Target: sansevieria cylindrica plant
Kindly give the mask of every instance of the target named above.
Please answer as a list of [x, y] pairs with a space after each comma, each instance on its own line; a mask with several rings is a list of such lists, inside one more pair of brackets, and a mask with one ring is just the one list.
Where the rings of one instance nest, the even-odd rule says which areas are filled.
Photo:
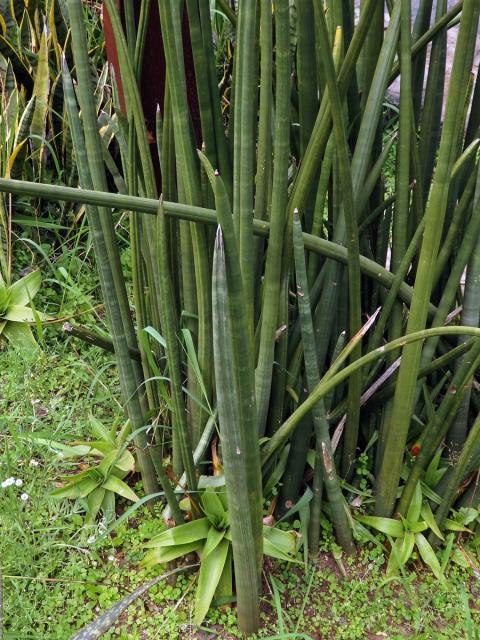
[[[393, 568], [405, 565], [413, 544], [444, 581], [423, 531], [429, 528], [441, 540], [450, 509], [466, 495], [477, 508], [480, 496], [474, 489], [480, 467], [477, 370], [480, 363], [478, 252], [480, 175], [478, 160], [480, 85], [474, 66], [480, 7], [477, 0], [448, 3], [421, 0], [413, 17], [409, 0], [364, 0], [357, 20], [352, 2], [301, 0], [240, 0], [236, 3], [160, 0], [156, 24], [149, 1], [105, 0], [119, 61], [110, 77], [115, 105], [108, 139], [96, 106], [79, 0], [68, 0], [74, 64], [63, 61], [63, 90], [81, 188], [2, 179], [0, 190], [11, 195], [86, 204], [125, 407], [135, 439], [135, 454], [146, 494], [164, 495], [179, 533], [203, 527], [205, 509], [197, 495], [205, 476], [224, 475], [240, 630], [249, 635], [258, 629], [264, 535], [262, 521], [267, 512], [270, 523], [301, 506], [305, 551], [316, 557], [326, 517], [344, 553], [355, 553], [356, 519], [395, 536]], [[161, 33], [165, 62], [165, 81], [153, 129], [146, 121], [140, 81], [153, 53], [144, 46], [147, 27]], [[130, 299], [121, 267], [113, 219], [118, 210], [129, 214], [133, 294]], [[427, 496], [434, 506], [427, 512], [418, 491], [433, 460], [443, 469]], [[458, 32], [451, 77], [445, 85], [444, 62], [449, 28]], [[218, 455], [208, 455], [213, 420], [218, 421]], [[112, 186], [113, 155], [124, 180], [121, 192]], [[184, 524], [179, 499], [190, 498], [192, 523]], [[399, 106], [388, 89], [400, 75]], [[162, 532], [160, 547], [178, 534]]]

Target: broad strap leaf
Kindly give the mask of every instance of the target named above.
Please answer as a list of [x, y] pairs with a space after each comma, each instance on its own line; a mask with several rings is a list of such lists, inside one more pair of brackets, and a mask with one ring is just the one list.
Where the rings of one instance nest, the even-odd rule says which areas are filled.
[[417, 482], [417, 484], [409, 507], [406, 518], [409, 526], [411, 527], [418, 521], [420, 514], [422, 506], [422, 492], [420, 482]]
[[193, 552], [198, 552], [202, 547], [205, 541], [201, 540], [197, 540], [186, 544], [166, 547], [162, 547], [151, 549], [146, 555], [140, 564], [141, 567], [146, 568], [159, 564], [166, 563]]
[[201, 558], [202, 562], [211, 553], [212, 553], [225, 537], [226, 530], [218, 530], [211, 526], [206, 539], [205, 545], [202, 550], [201, 554]]
[[139, 499], [133, 490], [122, 480], [115, 476], [111, 475], [102, 484], [103, 488], [114, 492], [125, 498], [134, 502], [137, 502]]
[[102, 505], [106, 491], [103, 487], [98, 487], [91, 492], [87, 497], [87, 504], [88, 508], [87, 513], [86, 523], [93, 523]]
[[203, 557], [201, 562], [195, 601], [194, 624], [198, 625], [202, 623], [208, 611], [223, 572], [229, 549], [229, 542], [225, 540], [221, 540], [219, 544], [207, 556]]
[[34, 337], [30, 327], [26, 324], [22, 322], [12, 322], [8, 321], [3, 329], [2, 336], [6, 337], [12, 346], [20, 351], [38, 351], [39, 347]]
[[146, 548], [159, 548], [187, 544], [200, 541], [202, 546], [207, 537], [211, 526], [207, 518], [200, 518], [173, 528], [167, 529], [151, 539], [151, 540], [143, 546]]
[[430, 529], [434, 532], [436, 536], [442, 540], [444, 540], [444, 537], [439, 528], [429, 503], [425, 502], [422, 506], [421, 513], [422, 518], [427, 524]]
[[70, 499], [84, 498], [98, 486], [99, 482], [97, 479], [90, 475], [77, 483], [69, 484], [64, 487], [61, 487], [51, 492], [50, 496], [57, 498], [72, 498]]
[[226, 525], [228, 518], [221, 500], [213, 488], [207, 488], [202, 494], [200, 499], [201, 501], [203, 510], [208, 519], [216, 526], [222, 527]]
[[108, 430], [101, 421], [92, 415], [89, 415], [89, 421], [90, 427], [94, 436], [99, 440], [103, 440], [108, 443], [115, 447], [115, 441]]
[[404, 534], [404, 527], [401, 521], [388, 518], [373, 516], [357, 516], [357, 519], [364, 524], [393, 537], [402, 537]]
[[22, 277], [9, 287], [10, 300], [12, 304], [20, 306], [26, 306], [31, 302], [39, 290], [41, 283], [41, 274], [39, 270], [35, 270]]
[[23, 322], [32, 323], [36, 321], [36, 317], [40, 316], [40, 314], [34, 312], [31, 308], [24, 306], [10, 304], [6, 312], [3, 317], [4, 320], [16, 322], [23, 323]]
[[434, 551], [423, 534], [420, 533], [415, 535], [415, 543], [418, 549], [420, 555], [425, 564], [429, 567], [440, 582], [444, 585], [446, 585], [446, 581], [441, 569], [440, 564], [436, 556]]

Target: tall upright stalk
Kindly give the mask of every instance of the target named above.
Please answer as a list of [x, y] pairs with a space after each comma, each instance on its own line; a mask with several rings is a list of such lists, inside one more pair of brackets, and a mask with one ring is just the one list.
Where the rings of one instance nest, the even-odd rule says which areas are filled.
[[255, 378], [256, 384], [257, 416], [260, 436], [265, 432], [270, 395], [275, 342], [275, 332], [278, 327], [278, 311], [277, 304], [281, 287], [281, 271], [284, 231], [288, 198], [288, 172], [290, 140], [285, 133], [290, 127], [290, 66], [289, 7], [288, 0], [279, 0], [275, 2], [276, 84], [275, 123], [273, 157], [273, 177], [269, 240], [267, 252], [263, 293], [260, 341], [259, 352]]
[[[359, 245], [356, 208], [354, 204], [351, 169], [348, 151], [347, 138], [343, 116], [343, 111], [333, 58], [328, 43], [328, 32], [323, 11], [316, 7], [319, 40], [325, 49], [325, 54], [322, 60], [323, 71], [325, 76], [330, 98], [333, 124], [333, 133], [335, 137], [340, 179], [343, 193], [343, 211], [345, 218], [348, 255], [349, 310], [349, 323], [350, 335], [354, 336], [361, 325]], [[357, 445], [359, 417], [359, 402], [361, 391], [361, 376], [359, 372], [350, 377], [348, 395], [348, 420], [342, 459], [342, 472], [345, 476], [351, 473]], [[361, 357], [361, 349], [360, 344], [352, 354], [352, 360]]]
[[[180, 180], [186, 203], [194, 205], [201, 205], [201, 194], [199, 168], [192, 141], [189, 123], [189, 114], [185, 78], [183, 72], [183, 48], [181, 38], [181, 17], [178, 2], [159, 2], [162, 31], [165, 44], [165, 52], [174, 126], [175, 146]], [[205, 387], [210, 398], [212, 387], [212, 337], [211, 300], [209, 282], [209, 270], [206, 239], [204, 228], [193, 223], [190, 227], [194, 260], [196, 292], [198, 307], [198, 359]], [[199, 412], [194, 422], [192, 431], [194, 443], [198, 441], [207, 418], [205, 412]], [[200, 392], [194, 377], [190, 382], [194, 396], [199, 397]]]
[[[461, 324], [468, 326], [479, 326], [480, 320], [480, 236], [477, 229], [477, 238], [470, 257], [467, 268], [461, 318]], [[448, 434], [447, 441], [450, 451], [451, 456], [455, 460], [461, 449], [465, 441], [467, 436], [469, 412], [471, 405], [471, 389], [467, 389], [459, 411], [452, 425]], [[475, 203], [473, 216], [478, 216], [478, 204], [480, 201], [480, 182], [477, 178], [477, 187], [475, 195]], [[459, 338], [459, 344], [466, 343], [466, 336]]]
[[[400, 65], [401, 75], [399, 125], [399, 138], [396, 153], [396, 186], [395, 213], [393, 218], [391, 267], [393, 272], [397, 274], [401, 266], [407, 249], [409, 222], [410, 198], [410, 181], [411, 169], [410, 164], [413, 121], [412, 71], [411, 48], [411, 8], [409, 0], [402, 0], [401, 9], [400, 40]], [[400, 337], [403, 330], [403, 306], [396, 301], [389, 318], [389, 340]], [[383, 457], [385, 441], [389, 426], [392, 403], [390, 402], [384, 407], [384, 411], [377, 450], [377, 459]], [[396, 354], [392, 354], [391, 362], [396, 359]]]
[[158, 287], [161, 297], [161, 322], [167, 349], [168, 367], [170, 379], [173, 409], [173, 429], [176, 430], [179, 441], [183, 464], [185, 470], [189, 491], [195, 491], [197, 485], [191, 438], [188, 429], [183, 395], [180, 350], [179, 322], [176, 316], [169, 257], [165, 215], [160, 200], [157, 224], [156, 253], [158, 257]]
[[476, 455], [478, 455], [478, 442], [480, 435], [480, 414], [476, 419], [465, 442], [452, 471], [448, 479], [447, 485], [445, 489], [442, 493], [442, 501], [435, 515], [438, 526], [442, 527], [454, 500], [455, 493], [466, 472], [475, 460]]
[[[257, 162], [255, 181], [255, 218], [260, 219], [266, 219], [270, 218], [272, 182], [272, 141], [273, 99], [273, 62], [272, 57], [273, 35], [272, 5], [270, 0], [261, 0], [260, 5], [260, 81], [258, 127]], [[254, 277], [257, 278], [263, 271], [264, 243], [262, 239], [256, 238], [254, 249], [255, 271]], [[255, 321], [257, 323], [261, 305], [261, 289], [256, 292], [255, 310]]]
[[[312, 410], [317, 452], [316, 460], [320, 462], [322, 474], [332, 513], [332, 518], [337, 539], [346, 553], [352, 553], [354, 549], [350, 528], [346, 512], [347, 507], [344, 500], [336, 470], [329, 432], [329, 426], [323, 399], [322, 398]], [[307, 279], [303, 241], [299, 217], [296, 211], [293, 225], [293, 235], [297, 288], [297, 295], [304, 347], [305, 368], [307, 383], [310, 390], [317, 386], [320, 380], [310, 305], [310, 298]], [[313, 497], [310, 518], [309, 543], [311, 554], [318, 553], [320, 534], [321, 494], [317, 489]], [[314, 478], [321, 470], [316, 467]], [[318, 485], [318, 479], [314, 485], [314, 490]]]
[[221, 433], [224, 442], [223, 457], [227, 482], [227, 493], [230, 514], [236, 579], [238, 583], [238, 599], [237, 603], [240, 629], [248, 635], [257, 631], [259, 624], [258, 591], [258, 570], [255, 560], [255, 556], [251, 551], [255, 546], [255, 535], [249, 515], [248, 487], [242, 455], [245, 443], [242, 437], [239, 421], [239, 402], [235, 380], [231, 367], [233, 356], [233, 349], [226, 259], [222, 233], [219, 225], [215, 247], [212, 292], [213, 296], [215, 369], [217, 374], [223, 377], [223, 384], [218, 388], [217, 397]]
[[233, 208], [240, 254], [240, 262], [245, 291], [245, 310], [247, 317], [250, 335], [253, 343], [253, 309], [254, 291], [253, 276], [254, 262], [252, 254], [254, 191], [253, 179], [254, 173], [254, 155], [256, 135], [257, 95], [257, 86], [256, 82], [258, 62], [257, 56], [258, 52], [257, 41], [258, 13], [256, 0], [243, 0], [239, 5], [236, 33], [235, 64], [235, 101], [233, 129]]
[[[409, 0], [402, 0], [400, 47], [401, 86], [400, 95], [399, 138], [397, 147], [396, 178], [396, 191], [395, 212], [393, 228], [392, 270], [395, 274], [400, 266], [408, 245], [408, 221], [410, 197], [410, 170], [412, 119], [412, 74], [411, 51], [411, 4]], [[392, 316], [393, 325], [390, 332], [391, 338], [395, 338], [402, 334], [402, 309], [398, 305]]]
[[253, 633], [258, 626], [258, 593], [263, 553], [262, 530], [262, 502], [260, 456], [254, 398], [253, 357], [245, 312], [245, 292], [231, 211], [226, 190], [219, 174], [214, 172], [204, 155], [202, 160], [214, 190], [219, 224], [215, 247], [215, 267], [213, 273], [213, 302], [215, 322], [214, 340], [216, 376], [219, 381], [225, 373], [225, 362], [234, 374], [228, 378], [228, 386], [220, 384], [217, 390], [219, 417], [225, 436], [223, 443], [225, 450], [225, 474], [231, 478], [227, 488], [230, 508], [233, 512], [231, 516], [234, 561], [236, 577], [240, 582], [238, 593], [239, 624], [244, 633]]

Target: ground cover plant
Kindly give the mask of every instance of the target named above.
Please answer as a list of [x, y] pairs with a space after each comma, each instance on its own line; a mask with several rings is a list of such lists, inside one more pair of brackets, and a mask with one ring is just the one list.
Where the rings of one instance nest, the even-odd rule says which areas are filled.
[[[115, 355], [123, 416], [97, 417], [92, 402], [82, 419], [90, 424], [65, 442], [54, 433], [38, 433], [34, 425], [15, 435], [15, 446], [44, 447], [74, 467], [57, 475], [52, 498], [65, 498], [58, 508], [75, 510], [76, 536], [105, 546], [125, 523], [150, 508], [156, 511], [143, 565], [168, 573], [174, 561], [198, 566], [194, 623], [201, 627], [210, 603], [235, 604], [240, 633], [253, 636], [261, 627], [260, 593], [270, 590], [280, 635], [331, 633], [312, 617], [304, 632], [282, 612], [279, 578], [262, 579], [265, 554], [290, 563], [289, 571], [317, 556], [329, 530], [335, 539], [334, 555], [341, 572], [367, 541], [384, 554], [387, 584], [400, 580], [410, 599], [418, 597], [404, 573], [413, 562], [424, 565], [447, 595], [446, 568], [453, 562], [476, 571], [476, 561], [464, 549], [462, 535], [474, 535], [478, 515], [479, 415], [477, 373], [480, 357], [478, 126], [480, 87], [474, 65], [480, 9], [476, 0], [421, 2], [413, 23], [410, 1], [365, 1], [356, 20], [353, 2], [242, 0], [238, 2], [104, 2], [103, 13], [76, 0], [2, 8], [3, 21], [16, 27], [3, 56], [1, 191], [3, 334], [8, 337], [12, 324], [31, 324], [45, 350], [56, 326]], [[41, 262], [53, 294], [37, 312], [38, 275], [21, 274], [27, 250], [30, 264]], [[452, 618], [476, 634], [465, 589]], [[451, 76], [445, 84], [447, 30], [459, 28]], [[400, 77], [399, 108], [386, 105], [387, 87]], [[114, 621], [101, 617], [78, 638], [105, 632]], [[36, 284], [14, 301], [22, 277]], [[326, 598], [315, 588], [300, 607], [311, 613], [310, 599]], [[18, 479], [13, 472], [2, 481], [11, 494]], [[104, 26], [110, 68], [104, 61], [101, 33]], [[432, 634], [418, 617], [413, 632]], [[87, 279], [85, 265], [94, 265], [99, 278]], [[164, 57], [151, 50], [152, 34]], [[122, 599], [109, 618], [121, 616]]]

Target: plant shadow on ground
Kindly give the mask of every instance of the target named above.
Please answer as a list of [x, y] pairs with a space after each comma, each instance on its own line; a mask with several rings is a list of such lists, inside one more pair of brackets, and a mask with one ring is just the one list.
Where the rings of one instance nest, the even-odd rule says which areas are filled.
[[[165, 571], [159, 566], [147, 572], [138, 570], [142, 544], [159, 531], [160, 506], [152, 510], [141, 507], [128, 522], [118, 526], [109, 537], [101, 537], [101, 524], [85, 530], [81, 506], [73, 501], [56, 501], [48, 495], [59, 473], [72, 472], [75, 462], [61, 459], [56, 453], [21, 436], [33, 431], [64, 442], [88, 436], [88, 412], [93, 404], [98, 417], [107, 421], [118, 415], [118, 388], [112, 360], [95, 348], [83, 346], [79, 351], [72, 340], [51, 341], [47, 351], [33, 362], [11, 351], [2, 351], [0, 363], [0, 459], [1, 481], [15, 479], [1, 488], [0, 513], [0, 555], [2, 559], [5, 639], [65, 639], [148, 579]], [[264, 595], [262, 599], [262, 637], [327, 639], [386, 638], [476, 638], [480, 624], [480, 585], [460, 567], [450, 568], [447, 590], [443, 589], [432, 575], [416, 566], [416, 572], [399, 579], [385, 580], [384, 572], [385, 559], [381, 547], [364, 547], [355, 559], [334, 560], [329, 531], [325, 531], [321, 555], [307, 570], [268, 560], [264, 566]], [[195, 573], [178, 575], [172, 582], [160, 582], [121, 615], [116, 625], [102, 638], [155, 639], [231, 639], [239, 637], [234, 609], [228, 607], [212, 608], [202, 629], [191, 627]]]

